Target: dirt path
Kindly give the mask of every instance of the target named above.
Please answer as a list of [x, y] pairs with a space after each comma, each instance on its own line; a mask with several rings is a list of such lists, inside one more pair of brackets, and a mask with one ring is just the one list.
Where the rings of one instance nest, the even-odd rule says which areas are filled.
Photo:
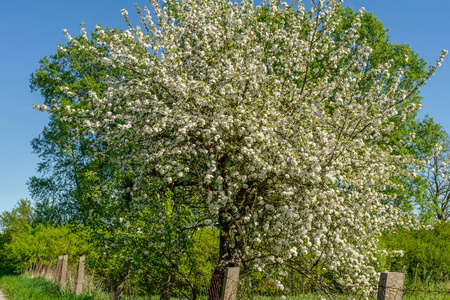
[[0, 289], [0, 300], [6, 300], [5, 296], [4, 295]]

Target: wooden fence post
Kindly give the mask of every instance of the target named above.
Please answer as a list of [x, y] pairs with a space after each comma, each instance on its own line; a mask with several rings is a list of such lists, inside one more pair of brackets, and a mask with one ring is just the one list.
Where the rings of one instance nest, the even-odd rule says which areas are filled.
[[403, 292], [405, 273], [403, 272], [384, 272], [380, 274], [380, 278], [378, 288], [377, 300], [399, 300], [403, 299]]
[[239, 276], [240, 268], [238, 267], [228, 267], [225, 272], [225, 276], [224, 276], [222, 289], [221, 300], [236, 300], [237, 298], [237, 293], [239, 281]]
[[44, 278], [46, 278], [48, 274], [49, 270], [51, 266], [51, 264], [54, 258], [52, 256], [45, 270], [44, 274]]
[[82, 292], [82, 288], [84, 280], [84, 266], [85, 256], [81, 256], [79, 259], [78, 268], [77, 281], [76, 285], [76, 289], [75, 293], [76, 295], [80, 295]]
[[60, 278], [62, 263], [63, 256], [59, 256], [58, 259], [55, 269], [54, 273], [54, 277], [53, 278], [55, 282], [60, 282]]
[[66, 288], [67, 280], [68, 262], [68, 255], [64, 255], [63, 257], [61, 269], [60, 283], [63, 290]]
[[37, 275], [39, 278], [41, 270], [44, 262], [41, 260], [39, 264], [37, 266], [35, 270], [36, 277]]

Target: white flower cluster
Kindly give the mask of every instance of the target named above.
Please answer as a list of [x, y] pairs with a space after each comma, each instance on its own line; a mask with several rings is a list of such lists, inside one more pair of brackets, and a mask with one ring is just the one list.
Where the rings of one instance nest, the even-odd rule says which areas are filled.
[[[183, 197], [183, 205], [190, 207], [199, 220], [218, 221], [229, 229], [231, 245], [240, 261], [251, 260], [256, 257], [255, 268], [266, 271], [268, 265], [294, 265], [305, 271], [313, 266], [337, 273], [342, 284], [366, 283], [377, 276], [372, 265], [375, 258], [377, 237], [382, 230], [410, 222], [407, 217], [392, 207], [381, 204], [385, 189], [408, 162], [408, 157], [396, 155], [383, 138], [393, 130], [392, 118], [412, 112], [399, 108], [411, 91], [398, 89], [403, 74], [388, 74], [389, 64], [368, 71], [367, 64], [372, 51], [369, 47], [356, 44], [360, 14], [353, 26], [337, 39], [333, 35], [341, 20], [337, 12], [341, 1], [324, 0], [307, 12], [300, 3], [297, 13], [289, 6], [270, 0], [255, 8], [251, 0], [244, 0], [238, 5], [228, 1], [206, 0], [167, 0], [171, 4], [161, 8], [156, 0], [152, 2], [158, 21], [157, 27], [148, 11], [137, 9], [143, 26], [117, 32], [97, 28], [98, 44], [108, 48], [107, 55], [93, 47], [72, 47], [69, 51], [86, 51], [98, 55], [98, 64], [125, 70], [130, 76], [110, 78], [109, 89], [101, 96], [94, 93], [88, 98], [79, 98], [80, 106], [50, 108], [79, 132], [95, 133], [101, 146], [98, 155], [110, 159], [124, 173], [133, 174], [135, 190], [160, 189], [169, 188]], [[155, 205], [159, 200], [148, 193], [149, 197], [139, 196], [139, 202]], [[443, 53], [424, 81], [434, 72], [444, 57]], [[363, 82], [371, 88], [362, 91], [359, 87]]]

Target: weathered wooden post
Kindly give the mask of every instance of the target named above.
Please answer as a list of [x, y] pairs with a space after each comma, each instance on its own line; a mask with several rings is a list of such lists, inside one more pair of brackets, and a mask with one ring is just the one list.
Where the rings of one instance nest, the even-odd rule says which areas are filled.
[[399, 300], [403, 299], [403, 292], [405, 273], [403, 272], [384, 272], [380, 274], [380, 278], [378, 287], [378, 291], [377, 300]]
[[239, 281], [239, 276], [240, 268], [238, 267], [228, 267], [225, 272], [222, 289], [221, 300], [236, 300], [237, 298], [237, 293]]
[[35, 276], [38, 276], [39, 278], [41, 271], [42, 267], [44, 262], [42, 261], [40, 261], [40, 262], [37, 266], [35, 270]]
[[54, 258], [52, 256], [45, 270], [44, 274], [44, 278], [46, 278], [49, 272], [52, 262]]
[[61, 269], [61, 273], [60, 280], [61, 288], [64, 290], [66, 286], [67, 282], [68, 261], [68, 255], [64, 255], [63, 257]]
[[77, 281], [76, 285], [76, 289], [75, 293], [76, 295], [80, 295], [82, 293], [82, 289], [84, 278], [84, 267], [85, 256], [81, 256], [79, 259], [78, 268]]
[[60, 282], [60, 278], [62, 263], [63, 256], [59, 256], [57, 262], [54, 273], [54, 277], [53, 278], [55, 282]]

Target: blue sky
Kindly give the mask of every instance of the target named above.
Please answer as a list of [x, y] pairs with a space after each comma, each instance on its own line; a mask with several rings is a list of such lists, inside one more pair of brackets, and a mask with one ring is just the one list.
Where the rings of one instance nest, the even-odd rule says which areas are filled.
[[[32, 109], [32, 104], [41, 104], [42, 98], [38, 92], [31, 93], [29, 86], [30, 76], [38, 66], [39, 59], [54, 53], [58, 45], [67, 42], [61, 31], [67, 28], [72, 36], [78, 35], [80, 28], [79, 23], [84, 22], [88, 31], [93, 30], [96, 24], [120, 28], [125, 28], [120, 12], [123, 7], [132, 14], [134, 1], [114, 0], [42, 0], [38, 1], [24, 0], [22, 1], [1, 1], [2, 16], [0, 20], [0, 178], [0, 212], [12, 209], [20, 198], [30, 198], [26, 183], [31, 176], [36, 175], [36, 166], [40, 159], [32, 152], [30, 141], [40, 133], [48, 120], [46, 114]], [[389, 33], [393, 42], [410, 44], [412, 49], [428, 62], [432, 64], [442, 49], [450, 49], [450, 23], [448, 19], [450, 12], [450, 0], [344, 0], [344, 6], [349, 5], [357, 9], [364, 7], [384, 23], [385, 27], [390, 29]], [[450, 57], [422, 90], [424, 108], [420, 115], [429, 114], [448, 131], [450, 130], [450, 98], [448, 85], [450, 81]], [[137, 1], [140, 6], [148, 5], [145, 1]]]

